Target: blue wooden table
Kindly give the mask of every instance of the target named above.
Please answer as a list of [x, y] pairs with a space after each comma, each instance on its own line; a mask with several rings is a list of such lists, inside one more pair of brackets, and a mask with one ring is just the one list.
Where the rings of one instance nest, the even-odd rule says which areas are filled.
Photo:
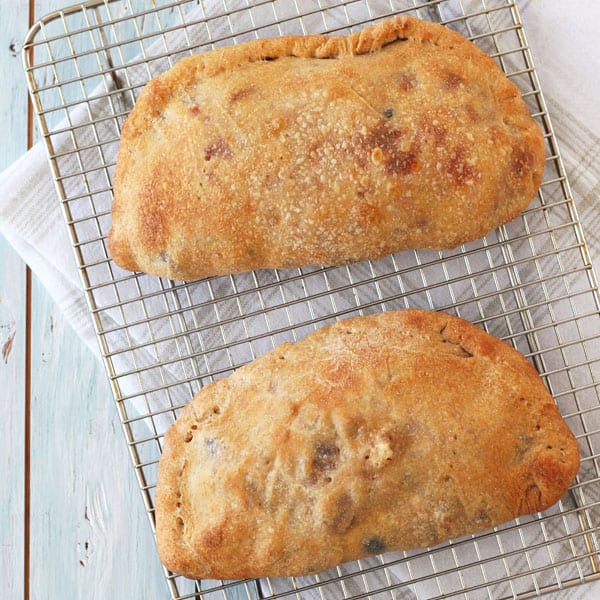
[[[0, 598], [57, 598], [167, 599], [168, 591], [147, 520], [104, 369], [67, 324], [39, 282], [5, 240], [0, 238], [0, 333], [1, 342], [0, 383], [3, 417], [0, 421], [0, 471], [3, 483], [0, 489]], [[64, 0], [0, 0], [0, 78], [4, 87], [0, 99], [3, 129], [0, 157], [0, 171], [21, 155], [37, 138], [29, 104], [20, 56], [21, 44], [30, 25], [41, 15], [71, 3]], [[599, 588], [586, 585], [548, 597], [592, 598]]]
[[[3, 416], [0, 420], [1, 526], [0, 565], [0, 599], [25, 598], [127, 598], [164, 599], [170, 596], [158, 558], [104, 369], [66, 322], [44, 289], [4, 239], [0, 239], [0, 334], [3, 355], [0, 364], [0, 388]], [[0, 171], [16, 159], [37, 139], [33, 115], [28, 108], [27, 89], [21, 61], [21, 46], [30, 25], [46, 13], [73, 3], [63, 0], [0, 0], [0, 73], [4, 88], [0, 97], [3, 131], [0, 149]]]

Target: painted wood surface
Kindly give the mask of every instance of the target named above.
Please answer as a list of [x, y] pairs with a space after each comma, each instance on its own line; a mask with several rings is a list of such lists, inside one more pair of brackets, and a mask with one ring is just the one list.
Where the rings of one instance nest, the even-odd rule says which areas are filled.
[[[0, 237], [0, 403], [4, 415], [0, 422], [0, 472], [3, 481], [0, 490], [0, 598], [18, 598], [24, 595], [24, 547], [23, 510], [25, 498], [25, 394], [26, 276], [25, 266], [7, 242]], [[0, 0], [0, 81], [4, 81], [4, 93], [0, 94], [0, 111], [3, 121], [3, 138], [0, 144], [0, 172], [27, 148], [27, 118], [25, 81], [21, 74], [19, 29], [28, 19], [27, 6], [18, 5], [15, 10], [8, 10], [10, 0]], [[18, 108], [12, 105], [19, 98]]]
[[0, 401], [4, 415], [0, 422], [0, 471], [3, 481], [0, 491], [0, 591], [0, 598], [23, 597], [23, 577], [18, 575], [24, 573], [24, 543], [23, 520], [25, 460], [24, 450], [25, 444], [25, 372], [24, 368], [25, 356], [25, 267], [4, 239], [0, 239], [0, 346], [2, 350], [0, 366]]
[[[0, 387], [5, 418], [0, 420], [0, 467], [4, 482], [0, 489], [1, 514], [0, 545], [0, 598], [56, 599], [61, 598], [167, 599], [170, 595], [158, 557], [104, 369], [64, 320], [41, 284], [33, 276], [28, 296], [26, 267], [4, 239], [0, 239], [0, 337], [3, 353], [0, 369]], [[19, 52], [30, 22], [28, 1], [0, 0], [0, 60], [2, 81], [7, 83], [0, 97], [0, 109], [9, 132], [0, 146], [0, 170], [16, 159], [27, 149], [28, 129], [26, 86]], [[32, 21], [71, 2], [46, 0], [34, 2]], [[30, 315], [26, 324], [27, 304]]]
[[30, 574], [31, 598], [168, 598], [168, 592], [136, 482], [107, 380], [102, 368], [46, 297], [44, 289], [34, 281], [33, 287], [31, 378], [31, 431]]

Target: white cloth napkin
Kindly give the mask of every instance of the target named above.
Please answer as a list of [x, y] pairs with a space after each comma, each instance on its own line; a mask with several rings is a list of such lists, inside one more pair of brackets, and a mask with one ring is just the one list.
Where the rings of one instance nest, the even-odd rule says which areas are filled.
[[71, 325], [96, 355], [100, 358], [100, 352], [76, 263], [67, 228], [58, 199], [44, 146], [40, 142], [0, 174], [0, 231], [29, 266], [46, 288]]
[[[577, 0], [569, 3], [522, 0], [517, 3], [522, 12], [526, 32], [532, 51], [574, 195], [575, 202], [586, 236], [591, 257], [600, 273], [600, 212], [597, 199], [600, 167], [595, 158], [600, 154], [600, 120], [597, 108], [600, 86], [595, 74], [600, 73], [600, 54], [597, 50], [597, 32], [600, 27], [600, 4], [592, 0]], [[80, 276], [44, 148], [38, 144], [0, 175], [0, 232], [6, 237], [48, 290], [68, 321], [97, 356], [100, 352]], [[97, 119], [111, 110], [105, 103], [92, 101], [75, 109], [69, 117], [71, 124], [77, 124], [77, 143], [81, 148], [93, 142], [94, 131], [85, 125], [90, 118]], [[52, 136], [55, 151], [67, 151], [73, 147], [73, 140], [69, 133]], [[388, 571], [389, 584], [409, 578], [405, 565], [401, 564]], [[171, 48], [184, 46], [194, 34], [194, 29], [186, 30], [187, 40], [178, 33], [168, 34]], [[135, 395], [140, 383], [132, 375], [131, 390], [125, 377], [121, 383], [125, 395]], [[144, 78], [144, 73], [134, 66], [121, 74], [131, 81]], [[158, 436], [170, 421], [155, 418], [149, 426]], [[263, 582], [263, 593], [277, 593], [279, 582]], [[414, 585], [415, 592], [426, 596], [430, 582], [422, 582]], [[346, 586], [349, 593], [363, 593], [360, 585], [349, 579]], [[164, 47], [161, 41], [147, 49], [147, 56], [161, 53]], [[118, 371], [127, 372], [126, 358], [115, 357]], [[381, 577], [375, 572], [362, 578], [363, 585], [372, 577]], [[119, 328], [119, 312], [114, 312], [114, 327]], [[137, 406], [140, 413], [157, 407]], [[373, 558], [362, 566], [376, 565], [378, 559]], [[197, 11], [206, 10], [210, 3], [206, 1]], [[136, 354], [137, 361], [153, 360]], [[166, 65], [157, 60], [155, 66], [158, 70]], [[450, 555], [440, 554], [440, 565]], [[176, 341], [169, 341], [175, 347], [173, 356], [177, 356]], [[159, 382], [166, 375], [162, 372], [157, 375]], [[110, 195], [106, 194], [105, 202], [110, 206]], [[104, 301], [99, 290], [98, 302]], [[103, 86], [98, 93], [106, 92]]]

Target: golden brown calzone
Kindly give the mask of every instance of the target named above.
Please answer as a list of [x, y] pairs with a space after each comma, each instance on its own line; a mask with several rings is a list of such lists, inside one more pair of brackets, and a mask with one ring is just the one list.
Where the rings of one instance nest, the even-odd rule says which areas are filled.
[[513, 348], [475, 326], [451, 315], [419, 310], [406, 310], [350, 319], [322, 328], [293, 344], [285, 344], [200, 391], [165, 435], [155, 502], [158, 546], [162, 561], [170, 570], [194, 578], [235, 578], [308, 574], [366, 555], [433, 545], [447, 539], [489, 529], [514, 517], [548, 508], [563, 495], [578, 471], [579, 459], [578, 445], [533, 366]]
[[509, 81], [493, 59], [459, 34], [443, 26], [409, 17], [396, 17], [343, 37], [318, 35], [264, 39], [198, 54], [184, 59], [145, 87], [123, 128], [114, 184], [113, 226], [109, 236], [110, 254], [122, 267], [177, 279], [190, 279], [257, 269], [340, 263], [380, 257], [407, 248], [448, 248], [479, 238], [523, 212], [540, 186], [545, 154], [542, 133], [530, 115], [515, 85]]

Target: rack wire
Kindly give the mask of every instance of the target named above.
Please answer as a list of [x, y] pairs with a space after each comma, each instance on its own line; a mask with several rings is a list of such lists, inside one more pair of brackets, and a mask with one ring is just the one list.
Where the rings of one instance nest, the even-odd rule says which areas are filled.
[[[600, 298], [585, 242], [516, 3], [509, 0], [270, 0], [173, 1], [93, 0], [48, 15], [32, 27], [24, 46], [24, 61], [31, 94], [89, 305], [151, 526], [157, 467], [164, 433], [181, 409], [203, 385], [230, 372], [284, 341], [292, 341], [329, 322], [347, 316], [408, 307], [419, 307], [455, 313], [514, 345], [535, 364], [579, 442], [583, 459], [578, 477], [561, 502], [543, 513], [521, 518], [483, 534], [454, 540], [433, 548], [389, 554], [348, 563], [317, 576], [237, 582], [193, 581], [165, 572], [173, 598], [370, 598], [374, 599], [491, 598], [524, 598], [599, 578], [600, 469], [600, 417], [598, 397], [600, 366]], [[114, 165], [120, 129], [144, 83], [187, 54], [263, 36], [350, 31], [385, 17], [404, 12], [443, 23], [467, 36], [492, 56], [519, 87], [533, 115], [545, 133], [547, 157], [543, 185], [524, 215], [484, 238], [449, 252], [407, 251], [376, 261], [338, 267], [267, 271], [181, 283], [124, 271], [111, 262], [104, 242], [110, 225]]]

